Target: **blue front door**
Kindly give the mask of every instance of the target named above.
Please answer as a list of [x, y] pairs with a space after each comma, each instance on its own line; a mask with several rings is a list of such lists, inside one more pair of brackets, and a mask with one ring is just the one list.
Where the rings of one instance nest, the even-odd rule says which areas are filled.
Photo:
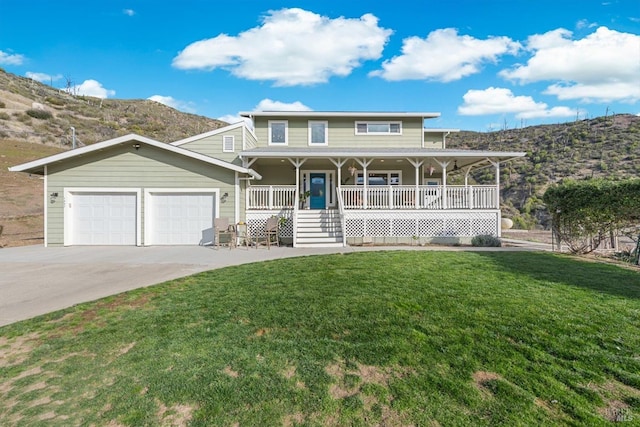
[[325, 183], [326, 179], [326, 174], [322, 173], [310, 173], [310, 209], [325, 209], [326, 205], [326, 187]]

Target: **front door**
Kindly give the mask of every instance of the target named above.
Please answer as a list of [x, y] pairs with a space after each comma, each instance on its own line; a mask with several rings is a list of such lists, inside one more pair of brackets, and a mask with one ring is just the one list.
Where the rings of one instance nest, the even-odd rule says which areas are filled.
[[325, 209], [326, 205], [326, 173], [311, 173], [310, 176], [310, 204], [309, 202], [310, 209]]

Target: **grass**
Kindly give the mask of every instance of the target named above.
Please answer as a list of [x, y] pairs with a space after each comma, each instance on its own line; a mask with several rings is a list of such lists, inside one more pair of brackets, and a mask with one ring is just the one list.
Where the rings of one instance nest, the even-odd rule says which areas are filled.
[[640, 276], [637, 271], [543, 253], [391, 251], [297, 258], [220, 269], [97, 301], [0, 329], [0, 425], [292, 425], [605, 425], [613, 421], [627, 421], [626, 425], [640, 425]]

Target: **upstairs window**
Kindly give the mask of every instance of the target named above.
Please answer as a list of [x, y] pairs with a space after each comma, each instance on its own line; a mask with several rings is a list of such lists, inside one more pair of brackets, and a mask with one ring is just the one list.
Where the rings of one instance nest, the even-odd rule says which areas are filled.
[[269, 139], [269, 145], [287, 145], [288, 141], [288, 121], [269, 121], [268, 125]]
[[328, 145], [328, 121], [308, 121], [309, 145]]
[[398, 121], [394, 122], [383, 122], [378, 121], [374, 122], [356, 122], [355, 131], [357, 135], [397, 135], [402, 134], [402, 122]]
[[233, 152], [235, 151], [234, 146], [234, 136], [230, 135], [232, 136], [223, 136], [223, 152]]

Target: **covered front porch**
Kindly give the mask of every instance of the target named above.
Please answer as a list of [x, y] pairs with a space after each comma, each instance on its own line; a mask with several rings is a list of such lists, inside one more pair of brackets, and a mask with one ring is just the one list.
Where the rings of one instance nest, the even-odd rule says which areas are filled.
[[[242, 152], [246, 167], [251, 167], [264, 177], [262, 182], [251, 181], [245, 192], [245, 212], [248, 224], [254, 224], [258, 233], [262, 221], [273, 214], [284, 218], [281, 234], [290, 238], [294, 246], [300, 246], [301, 236], [314, 235], [328, 243], [345, 245], [383, 242], [402, 244], [437, 242], [463, 243], [478, 234], [500, 235], [500, 164], [524, 153], [502, 153], [461, 150], [364, 150], [336, 153], [319, 150], [302, 151], [279, 148], [278, 150], [258, 149]], [[492, 168], [492, 182], [479, 184], [475, 182], [471, 183], [471, 172], [481, 168]], [[447, 183], [453, 174], [458, 176], [455, 186]], [[315, 211], [314, 222], [310, 219]]]

